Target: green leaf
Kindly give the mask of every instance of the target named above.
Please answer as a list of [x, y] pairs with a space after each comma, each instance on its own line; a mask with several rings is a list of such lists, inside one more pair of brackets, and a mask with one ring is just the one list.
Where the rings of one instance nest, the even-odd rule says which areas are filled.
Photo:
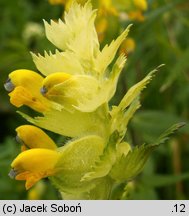
[[126, 197], [123, 197], [124, 200], [124, 198], [128, 199], [129, 197], [129, 200], [158, 200], [158, 197], [156, 192], [153, 188], [149, 188], [143, 187], [139, 185], [140, 186], [136, 186], [135, 190], [131, 191], [132, 192], [128, 191], [128, 193]]
[[[175, 124], [178, 122], [186, 122], [187, 124], [183, 129], [182, 127], [181, 132], [186, 133], [188, 133], [189, 129], [188, 121], [187, 120], [177, 116], [168, 112], [159, 111], [155, 110], [144, 110], [136, 113], [131, 122], [132, 126], [133, 127], [137, 134], [139, 134], [145, 142], [150, 143], [154, 141], [159, 135], [171, 125]], [[161, 124], [158, 124], [156, 123], [160, 121], [161, 119]]]
[[117, 181], [121, 181], [130, 180], [141, 172], [148, 158], [151, 153], [157, 146], [155, 145], [143, 145], [139, 147], [138, 146], [136, 147], [125, 156], [122, 156], [122, 157], [118, 162], [114, 164], [110, 173], [110, 176]]
[[161, 87], [160, 91], [164, 91], [171, 86], [174, 81], [178, 79], [177, 78], [181, 76], [181, 72], [182, 73], [188, 70], [189, 66], [188, 65], [189, 53], [189, 49], [186, 49], [178, 59], [175, 64], [172, 68], [173, 68], [170, 72], [170, 73]]
[[182, 181], [188, 179], [189, 179], [189, 173], [183, 173], [185, 174], [175, 175], [162, 175], [158, 174], [154, 175], [143, 175], [141, 179], [141, 183], [147, 187], [159, 187], [168, 186], [172, 184], [174, 184], [180, 181]]
[[110, 173], [110, 176], [117, 181], [123, 181], [130, 180], [141, 172], [148, 158], [154, 149], [158, 147], [158, 146], [166, 141], [169, 137], [169, 136], [175, 132], [184, 125], [183, 123], [179, 123], [172, 126], [162, 134], [160, 136], [153, 144], [149, 145], [144, 145], [138, 146], [136, 147], [125, 156], [123, 155], [121, 159], [114, 164]]
[[114, 187], [112, 189], [111, 195], [110, 199], [113, 200], [120, 200], [125, 190], [126, 184], [124, 183], [120, 183], [122, 184], [118, 184], [114, 185]]
[[100, 178], [100, 181], [96, 184], [95, 188], [94, 188], [90, 191], [89, 192], [89, 199], [92, 200], [108, 200], [110, 195], [110, 193], [112, 186], [112, 180], [107, 176], [103, 178]]
[[185, 123], [183, 122], [175, 124], [169, 128], [164, 132], [160, 135], [160, 137], [156, 140], [157, 141], [152, 144], [154, 145], [159, 145], [167, 141], [168, 140], [170, 135], [174, 133], [179, 129], [185, 125]]

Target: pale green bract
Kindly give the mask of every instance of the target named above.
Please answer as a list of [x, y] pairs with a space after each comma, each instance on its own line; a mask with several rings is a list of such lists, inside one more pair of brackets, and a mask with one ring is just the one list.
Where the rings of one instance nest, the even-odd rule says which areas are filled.
[[64, 109], [61, 112], [56, 110], [51, 111], [43, 113], [43, 116], [37, 116], [33, 118], [21, 112], [19, 112], [26, 120], [35, 125], [51, 131], [58, 134], [65, 136], [72, 137], [80, 137], [86, 134], [97, 134], [103, 137], [104, 137], [108, 136], [106, 134], [109, 127], [108, 116], [104, 115], [104, 112], [102, 108], [98, 109], [94, 112], [90, 113], [83, 113], [77, 110], [72, 113], [69, 112]]
[[68, 143], [64, 146], [60, 148], [59, 147], [60, 154], [61, 152], [61, 157], [60, 161], [56, 165], [59, 170], [60, 168], [59, 174], [58, 174], [51, 178], [55, 183], [56, 185], [56, 182], [62, 182], [57, 185], [61, 188], [61, 191], [66, 192], [73, 193], [77, 191], [79, 192], [83, 192], [91, 190], [95, 186], [95, 182], [87, 183], [82, 183], [80, 180], [84, 173], [90, 170], [91, 167], [95, 162], [99, 155], [101, 155], [103, 151], [104, 145], [104, 141], [101, 137], [92, 135], [84, 137], [81, 138]]
[[[56, 50], [55, 54], [45, 52], [45, 56], [44, 57], [41, 55], [40, 54], [36, 55], [33, 53], [31, 53], [32, 55], [33, 60], [35, 64], [38, 69], [43, 75], [47, 76], [50, 74], [58, 72], [65, 71], [70, 74], [72, 75], [79, 74], [84, 74], [84, 70], [80, 62], [76, 57], [76, 55], [72, 52], [68, 51], [66, 52], [61, 52], [57, 50]], [[72, 64], [69, 63], [72, 62]], [[49, 66], [50, 64], [50, 68]]]
[[[54, 54], [45, 52], [44, 56], [32, 53], [33, 60], [37, 68], [42, 74], [48, 78], [51, 85], [51, 92], [46, 94], [47, 89], [43, 88], [42, 92], [51, 105], [51, 108], [32, 118], [26, 114], [19, 112], [26, 120], [35, 125], [63, 136], [69, 137], [72, 139], [62, 147], [56, 148], [60, 157], [55, 167], [56, 172], [49, 178], [55, 186], [61, 193], [64, 199], [106, 199], [113, 198], [112, 192], [116, 185], [121, 184], [126, 185], [128, 181], [141, 172], [150, 154], [161, 142], [165, 141], [170, 134], [181, 126], [178, 125], [167, 131], [155, 144], [149, 145], [143, 145], [134, 148], [124, 139], [128, 128], [128, 124], [134, 114], [140, 106], [140, 95], [142, 91], [151, 80], [158, 68], [149, 73], [143, 80], [131, 87], [121, 101], [117, 106], [110, 106], [109, 102], [115, 93], [119, 77], [127, 58], [122, 54], [115, 58], [117, 52], [121, 44], [127, 36], [131, 25], [117, 38], [100, 50], [97, 34], [94, 23], [96, 15], [96, 10], [92, 10], [92, 4], [89, 2], [82, 6], [74, 2], [69, 11], [65, 14], [64, 21], [61, 20], [48, 22], [44, 20], [46, 35], [50, 42], [62, 51], [56, 50]], [[59, 78], [61, 73], [70, 75], [65, 79], [55, 80], [51, 83], [50, 76], [59, 73]]]

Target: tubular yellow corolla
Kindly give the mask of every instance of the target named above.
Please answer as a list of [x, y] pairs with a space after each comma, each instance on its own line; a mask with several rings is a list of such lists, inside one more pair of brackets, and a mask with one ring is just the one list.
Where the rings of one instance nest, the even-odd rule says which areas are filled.
[[128, 13], [130, 19], [133, 20], [141, 21], [141, 22], [145, 20], [145, 18], [142, 13], [141, 11], [137, 10], [136, 11], [132, 11]]
[[56, 150], [57, 147], [53, 140], [44, 132], [40, 128], [30, 125], [23, 125], [16, 128], [17, 136], [17, 138], [16, 136], [18, 142], [21, 142], [23, 151], [28, 149], [35, 148], [44, 148], [49, 149]]
[[59, 157], [59, 153], [56, 151], [48, 149], [43, 149], [37, 148], [35, 149], [31, 149], [23, 152], [18, 155], [14, 160], [11, 165], [12, 169], [9, 174], [9, 176], [16, 179], [17, 180], [25, 180], [26, 182], [25, 186], [27, 190], [33, 186], [36, 182], [43, 178], [54, 175], [55, 174], [57, 170], [56, 170], [55, 166], [58, 161]]
[[44, 79], [42, 83], [42, 88], [40, 90], [41, 94], [45, 96], [48, 93], [50, 93], [54, 86], [62, 83], [67, 80], [71, 77], [71, 75], [63, 72], [59, 72], [51, 74]]
[[147, 6], [147, 1], [145, 0], [133, 0], [135, 5], [138, 9], [143, 11], [147, 10], [148, 4]]
[[20, 70], [16, 70], [9, 74], [9, 77], [7, 81], [4, 85], [6, 90], [10, 92], [9, 94], [10, 98], [10, 102], [17, 107], [21, 107], [22, 105], [26, 105], [39, 112], [44, 112], [49, 109], [50, 105], [50, 102], [40, 94], [40, 89], [42, 85], [42, 82], [44, 78], [38, 74], [34, 72], [29, 70], [22, 69]]
[[119, 51], [120, 53], [124, 53], [126, 56], [134, 51], [136, 46], [134, 39], [130, 38], [126, 38], [124, 42], [122, 44]]

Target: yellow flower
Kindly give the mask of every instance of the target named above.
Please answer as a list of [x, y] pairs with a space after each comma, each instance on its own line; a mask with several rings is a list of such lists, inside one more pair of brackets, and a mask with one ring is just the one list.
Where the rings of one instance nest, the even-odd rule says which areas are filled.
[[22, 150], [24, 150], [34, 148], [44, 148], [48, 149], [55, 150], [57, 147], [53, 140], [45, 133], [39, 128], [32, 125], [23, 125], [16, 128], [17, 136], [16, 138], [18, 142], [20, 142], [22, 145]]
[[17, 107], [22, 107], [20, 106], [26, 105], [39, 112], [43, 112], [48, 110], [50, 108], [51, 104], [49, 101], [40, 94], [40, 89], [42, 84], [43, 78], [43, 77], [39, 75], [39, 74], [29, 70], [21, 69], [23, 70], [16, 70], [9, 74], [8, 81], [4, 84], [5, 88], [9, 93], [10, 98], [10, 102]]
[[133, 39], [128, 37], [129, 38], [126, 38], [124, 42], [122, 44], [119, 51], [121, 52], [119, 53], [123, 53], [127, 55], [131, 53], [135, 50], [136, 45], [134, 40]]
[[133, 20], [141, 21], [141, 22], [145, 20], [145, 18], [142, 13], [141, 11], [137, 10], [136, 11], [132, 11], [128, 13], [130, 19]]
[[16, 179], [17, 180], [25, 180], [26, 182], [25, 186], [27, 190], [33, 186], [36, 182], [43, 178], [54, 175], [57, 171], [55, 167], [56, 163], [58, 162], [59, 156], [60, 155], [57, 151], [48, 149], [37, 148], [35, 149], [31, 149], [23, 152], [18, 155], [14, 160], [11, 165], [12, 170], [10, 171], [9, 176]]
[[11, 165], [12, 169], [9, 174], [9, 176], [18, 180], [26, 180], [26, 189], [28, 189], [34, 185], [38, 181], [43, 178], [50, 176], [56, 173], [55, 166], [59, 158], [60, 154], [56, 151], [57, 147], [51, 138], [40, 129], [34, 126], [30, 125], [22, 125], [16, 129], [17, 135], [16, 139], [22, 144], [22, 152], [14, 160]]
[[106, 18], [102, 17], [100, 18], [99, 18], [97, 23], [96, 24], [96, 29], [98, 34], [98, 38], [101, 43], [104, 39], [105, 33], [108, 27], [108, 22]]
[[148, 4], [147, 6], [147, 1], [145, 0], [133, 0], [135, 5], [138, 9], [143, 11], [147, 10]]
[[108, 15], [112, 14], [111, 15], [117, 16], [118, 14], [118, 12], [112, 3], [112, 0], [99, 0], [98, 3], [99, 12], [98, 10], [98, 16]]
[[[48, 76], [44, 79], [42, 84], [41, 93], [44, 95], [52, 93], [51, 90], [52, 92], [53, 87], [64, 82], [70, 78], [71, 76], [72, 75], [62, 72], [58, 72], [60, 73], [54, 73]], [[54, 94], [57, 94], [57, 92], [54, 92]]]

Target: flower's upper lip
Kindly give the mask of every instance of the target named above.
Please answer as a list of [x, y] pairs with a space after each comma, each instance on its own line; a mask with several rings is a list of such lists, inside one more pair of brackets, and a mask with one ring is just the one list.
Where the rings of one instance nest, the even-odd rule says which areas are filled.
[[56, 150], [57, 148], [57, 147], [53, 140], [44, 132], [39, 128], [31, 125], [23, 125], [16, 128], [17, 135], [16, 137], [16, 141], [28, 149], [38, 148], [42, 148]]

